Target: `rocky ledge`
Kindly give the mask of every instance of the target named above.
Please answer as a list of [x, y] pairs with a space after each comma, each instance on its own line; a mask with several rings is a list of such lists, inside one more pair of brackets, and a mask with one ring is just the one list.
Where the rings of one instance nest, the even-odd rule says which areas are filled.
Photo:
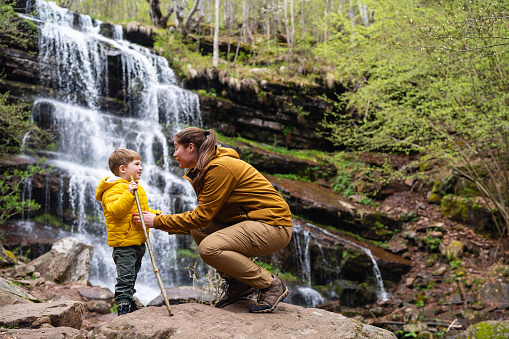
[[[173, 316], [169, 316], [166, 307], [148, 307], [103, 323], [91, 331], [78, 330], [69, 326], [32, 329], [25, 328], [5, 329], [0, 332], [3, 337], [10, 338], [63, 338], [152, 338], [184, 338], [188, 339], [208, 337], [219, 338], [317, 338], [367, 338], [374, 339], [397, 338], [394, 334], [386, 330], [356, 321], [339, 314], [312, 308], [304, 308], [282, 302], [272, 314], [252, 314], [247, 311], [254, 300], [244, 300], [220, 309], [203, 304], [193, 303], [182, 304], [172, 306]], [[13, 317], [14, 307], [17, 315], [22, 313], [19, 308], [24, 307], [34, 313], [33, 305], [27, 304], [19, 304], [0, 308], [0, 322], [4, 323], [2, 318]]]

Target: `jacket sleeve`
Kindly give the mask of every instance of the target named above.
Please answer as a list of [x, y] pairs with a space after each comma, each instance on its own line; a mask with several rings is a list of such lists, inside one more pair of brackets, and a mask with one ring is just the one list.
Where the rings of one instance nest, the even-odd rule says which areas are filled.
[[149, 212], [154, 214], [159, 215], [163, 212], [158, 210], [152, 209], [149, 208], [148, 212], [149, 210]]
[[119, 185], [108, 190], [103, 194], [103, 201], [107, 210], [113, 217], [118, 218], [123, 218], [131, 213], [132, 207], [135, 202], [135, 197], [126, 189], [122, 186]]
[[190, 230], [204, 227], [210, 223], [221, 209], [229, 198], [231, 193], [237, 184], [234, 176], [228, 168], [220, 164], [211, 165], [204, 177], [204, 183], [202, 191], [198, 198], [198, 205], [194, 210], [185, 212], [180, 214], [171, 214], [154, 217], [154, 228], [171, 232], [179, 230]]

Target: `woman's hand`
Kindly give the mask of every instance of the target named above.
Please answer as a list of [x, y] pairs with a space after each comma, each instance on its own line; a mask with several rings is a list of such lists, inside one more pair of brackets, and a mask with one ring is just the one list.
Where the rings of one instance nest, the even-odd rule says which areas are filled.
[[[153, 222], [156, 215], [147, 211], [143, 211], [143, 217], [147, 228], [154, 228]], [[139, 213], [133, 213], [133, 220], [136, 226], [141, 227], [142, 227], [141, 219], [140, 218]]]

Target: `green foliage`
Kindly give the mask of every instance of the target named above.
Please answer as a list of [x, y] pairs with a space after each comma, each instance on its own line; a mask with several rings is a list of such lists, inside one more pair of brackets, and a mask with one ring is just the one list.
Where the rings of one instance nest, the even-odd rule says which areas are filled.
[[[13, 10], [14, 0], [7, 0], [0, 3], [0, 27], [2, 27], [0, 37], [0, 46], [8, 46], [12, 44], [15, 44], [23, 48], [35, 42], [37, 27], [32, 21], [20, 18]], [[0, 70], [1, 73], [4, 70]]]
[[296, 281], [298, 280], [296, 276], [290, 273], [283, 272], [278, 268], [268, 263], [263, 262], [255, 260], [255, 263], [260, 266], [264, 268], [272, 274], [278, 275], [281, 279], [288, 281]]
[[501, 39], [509, 33], [506, 23], [509, 7], [505, 2], [483, 0], [466, 4], [458, 0], [444, 2], [396, 1], [372, 1], [363, 2], [375, 13], [374, 22], [370, 26], [352, 25], [347, 12], [334, 14], [334, 29], [330, 42], [320, 49], [322, 55], [331, 57], [336, 65], [336, 72], [349, 90], [340, 96], [336, 110], [330, 112], [323, 122], [324, 126], [331, 129], [329, 139], [337, 145], [351, 147], [357, 150], [385, 150], [430, 154], [465, 178], [473, 182], [482, 195], [500, 214], [500, 220], [496, 220], [500, 236], [507, 235], [509, 228], [509, 209], [507, 193], [509, 189], [509, 168], [506, 163], [509, 156], [509, 85], [507, 44]]
[[177, 248], [177, 254], [181, 256], [188, 257], [194, 259], [199, 260], [200, 258], [199, 254], [192, 250], [181, 248]]
[[82, 0], [78, 1], [68, 0], [56, 0], [57, 4], [62, 7], [67, 8], [74, 12], [87, 14], [102, 21], [108, 21], [116, 23], [134, 21], [136, 21], [146, 25], [150, 25], [149, 4], [147, 0], [110, 0], [106, 1], [94, 0]]
[[16, 169], [13, 173], [6, 172], [2, 175], [0, 175], [0, 224], [15, 215], [20, 213], [25, 210], [36, 210], [41, 207], [32, 199], [22, 201], [22, 185], [25, 180], [33, 176], [37, 173], [41, 173], [45, 171], [40, 164], [46, 160], [42, 159], [35, 165], [30, 165], [28, 169], [24, 171], [20, 171]]
[[414, 214], [413, 212], [407, 212], [409, 213], [404, 213], [400, 215], [400, 217], [401, 221], [406, 222], [414, 222], [419, 221], [420, 217], [418, 214]]
[[332, 184], [332, 188], [336, 193], [340, 193], [344, 196], [347, 197], [355, 194], [356, 190], [355, 191], [354, 176], [355, 174], [361, 172], [364, 167], [353, 155], [344, 152], [341, 152], [334, 154], [330, 161], [337, 169], [337, 176], [333, 180]]
[[[44, 213], [44, 214], [36, 216], [33, 219], [34, 222], [42, 223], [46, 223], [52, 226], [53, 227], [60, 227], [64, 229], [65, 230], [70, 230], [71, 226], [62, 222], [59, 218], [53, 215], [46, 213]], [[88, 218], [87, 216], [87, 221], [89, 221]]]
[[23, 138], [30, 128], [30, 122], [29, 120], [30, 116], [29, 105], [22, 101], [13, 102], [9, 102], [9, 92], [0, 95], [0, 156], [4, 155], [5, 153], [19, 150], [19, 147], [22, 143]]

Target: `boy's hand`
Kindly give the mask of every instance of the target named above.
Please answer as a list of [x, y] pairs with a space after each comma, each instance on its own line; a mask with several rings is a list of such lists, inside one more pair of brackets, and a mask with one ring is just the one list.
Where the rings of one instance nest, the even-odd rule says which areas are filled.
[[129, 184], [128, 189], [131, 194], [134, 195], [134, 191], [138, 189], [138, 186], [136, 182], [135, 181], [131, 181]]

